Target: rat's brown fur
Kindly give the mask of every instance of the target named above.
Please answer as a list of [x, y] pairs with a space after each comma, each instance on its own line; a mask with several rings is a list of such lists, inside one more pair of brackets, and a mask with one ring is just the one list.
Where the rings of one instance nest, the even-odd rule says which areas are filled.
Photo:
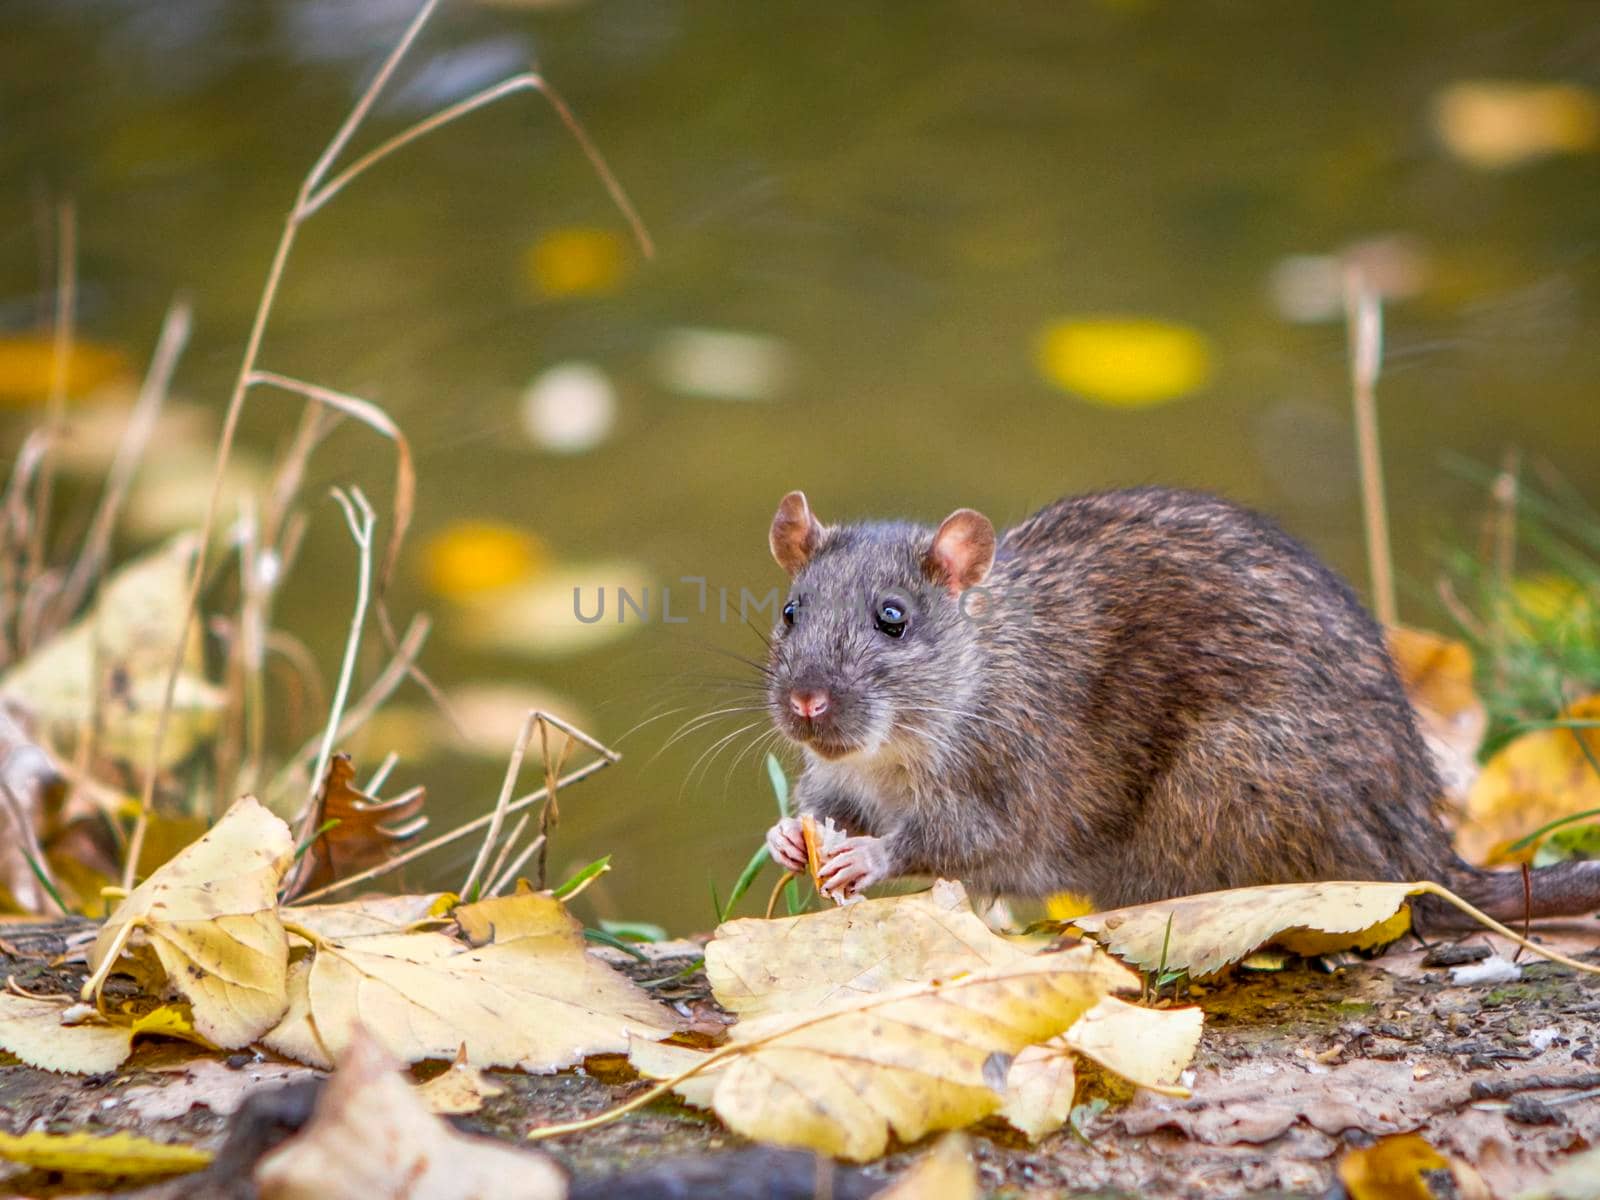
[[[1326, 879], [1439, 880], [1500, 919], [1520, 919], [1526, 911], [1521, 873], [1480, 871], [1457, 858], [1435, 808], [1442, 786], [1376, 624], [1343, 581], [1270, 520], [1213, 496], [1147, 487], [1060, 500], [1004, 534], [983, 585], [968, 592], [935, 569], [933, 529], [894, 522], [824, 528], [791, 496], [773, 529], [774, 551], [794, 575], [795, 624], [779, 623], [767, 676], [775, 721], [806, 748], [807, 765], [795, 791], [801, 810], [884, 840], [892, 873], [955, 876], [980, 889], [1027, 894], [1084, 892], [1103, 908], [1253, 884]], [[1532, 915], [1574, 914], [1600, 907], [1600, 863], [1576, 863], [1532, 872]], [[825, 688], [833, 704], [816, 722], [796, 717], [785, 701], [794, 688]], [[913, 612], [903, 637], [886, 638], [873, 620], [885, 595]]]

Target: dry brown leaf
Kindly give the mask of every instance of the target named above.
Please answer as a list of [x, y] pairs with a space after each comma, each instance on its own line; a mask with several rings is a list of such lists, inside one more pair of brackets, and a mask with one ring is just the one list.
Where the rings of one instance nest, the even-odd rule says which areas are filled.
[[331, 756], [318, 797], [319, 813], [316, 828], [337, 821], [313, 840], [307, 853], [300, 888], [312, 891], [338, 879], [383, 863], [426, 827], [428, 818], [420, 813], [426, 797], [420, 792], [381, 801], [364, 793], [356, 786], [354, 766], [348, 753]]
[[[1527, 732], [1499, 750], [1483, 768], [1467, 797], [1466, 818], [1456, 837], [1463, 856], [1476, 863], [1493, 860], [1496, 850], [1559, 818], [1600, 806], [1600, 778], [1584, 751], [1584, 746], [1600, 760], [1600, 728], [1580, 729], [1557, 728]], [[1600, 719], [1600, 694], [1576, 701], [1562, 716], [1576, 721]]]
[[873, 1200], [980, 1200], [982, 1193], [967, 1139], [960, 1134], [949, 1134], [944, 1137], [927, 1153], [883, 1190], [874, 1194]]
[[720, 1004], [747, 1019], [777, 1012], [796, 1012], [906, 984], [1024, 960], [1032, 955], [993, 932], [972, 910], [961, 884], [940, 880], [927, 892], [860, 902], [809, 915], [772, 920], [744, 919], [727, 922], [718, 928], [705, 953], [706, 975]]
[[30, 1065], [49, 1071], [80, 1074], [98, 1074], [115, 1070], [131, 1053], [132, 1029], [98, 1022], [68, 1025], [61, 1023], [69, 1005], [59, 1000], [26, 998], [0, 991], [0, 1047]]
[[710, 1103], [724, 1123], [746, 1137], [775, 1144], [804, 1146], [858, 1162], [882, 1155], [891, 1132], [908, 1143], [936, 1129], [959, 1128], [1000, 1109], [1011, 1055], [1061, 1033], [1105, 995], [1138, 987], [1134, 975], [1088, 944], [942, 980], [902, 986], [876, 995], [842, 997], [814, 1011], [782, 1012], [738, 1023], [712, 1065], [717, 1077]]
[[1386, 631], [1389, 648], [1405, 690], [1419, 718], [1419, 727], [1439, 768], [1449, 796], [1457, 799], [1464, 798], [1478, 772], [1477, 756], [1487, 728], [1487, 711], [1474, 686], [1474, 659], [1468, 645], [1424, 630], [1394, 625]]
[[1326, 953], [1337, 947], [1371, 946], [1395, 939], [1405, 931], [1406, 899], [1420, 890], [1419, 884], [1381, 882], [1321, 882], [1252, 887], [1178, 898], [1075, 918], [1073, 924], [1098, 939], [1112, 952], [1146, 970], [1186, 970], [1194, 979], [1209, 975], [1270, 943], [1283, 944], [1302, 953]]
[[1014, 1057], [1006, 1078], [1005, 1101], [998, 1114], [1031, 1141], [1037, 1141], [1062, 1127], [1070, 1117], [1075, 1096], [1076, 1078], [1076, 1056], [1065, 1044], [1061, 1036], [1042, 1044], [1026, 1047]]
[[559, 1200], [567, 1194], [564, 1173], [547, 1157], [485, 1139], [463, 1137], [427, 1110], [376, 1040], [363, 1033], [353, 1038], [341, 1058], [340, 1067], [321, 1094], [311, 1121], [298, 1135], [260, 1160], [253, 1177], [262, 1200], [496, 1200]]
[[236, 1048], [252, 1042], [281, 1018], [287, 1003], [285, 976], [289, 944], [277, 911], [277, 889], [294, 853], [288, 825], [248, 796], [237, 801], [210, 832], [171, 859], [120, 903], [102, 928], [88, 956], [93, 975], [84, 987], [84, 1000], [95, 997], [106, 974], [116, 967], [130, 971], [152, 992], [164, 985], [190, 1003], [195, 1031], [219, 1048]]
[[438, 1115], [463, 1115], [480, 1111], [486, 1100], [506, 1093], [507, 1087], [490, 1079], [482, 1070], [466, 1062], [466, 1049], [463, 1045], [454, 1062], [443, 1072], [417, 1087], [416, 1093], [428, 1111]]
[[517, 1067], [537, 1072], [558, 1070], [593, 1054], [626, 1052], [629, 1033], [664, 1037], [682, 1023], [629, 980], [587, 952], [581, 926], [549, 895], [525, 893], [457, 908], [456, 916], [472, 945], [442, 933], [429, 931], [332, 939], [316, 936], [313, 956], [296, 962], [290, 972], [288, 1013], [263, 1039], [270, 1048], [297, 1060], [324, 1067], [349, 1044], [358, 1026], [369, 1028], [393, 1054], [407, 1062], [453, 1057], [464, 1041], [472, 1065]]
[[[58, 745], [70, 745], [93, 718], [99, 722], [95, 745], [101, 754], [146, 765], [165, 694], [174, 652], [185, 629], [187, 591], [197, 538], [182, 536], [115, 572], [103, 584], [95, 610], [52, 638], [0, 676], [0, 695], [36, 721]], [[205, 680], [201, 629], [198, 622], [189, 624], [184, 659], [162, 745], [161, 767], [178, 763], [214, 734], [225, 700], [222, 691]]]

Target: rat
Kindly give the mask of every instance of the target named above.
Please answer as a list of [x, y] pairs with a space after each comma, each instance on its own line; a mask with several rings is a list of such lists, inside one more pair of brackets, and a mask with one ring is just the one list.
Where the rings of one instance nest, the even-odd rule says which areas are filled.
[[[847, 900], [876, 883], [904, 875], [956, 877], [982, 892], [1034, 896], [1078, 892], [1103, 909], [1243, 886], [1321, 880], [1437, 880], [1497, 919], [1583, 914], [1600, 907], [1600, 862], [1565, 863], [1522, 872], [1477, 869], [1457, 857], [1439, 811], [1444, 788], [1377, 624], [1339, 575], [1267, 517], [1214, 495], [1148, 486], [1061, 499], [999, 536], [983, 514], [959, 508], [935, 528], [901, 520], [824, 526], [800, 491], [785, 495], [770, 526], [770, 551], [792, 580], [772, 637], [764, 679], [770, 716], [806, 760], [794, 790], [796, 809], [825, 827], [818, 880], [830, 899]], [[807, 869], [800, 819], [793, 816], [768, 831], [771, 856], [788, 870]], [[1424, 897], [1429, 923], [1452, 924], [1451, 909]]]

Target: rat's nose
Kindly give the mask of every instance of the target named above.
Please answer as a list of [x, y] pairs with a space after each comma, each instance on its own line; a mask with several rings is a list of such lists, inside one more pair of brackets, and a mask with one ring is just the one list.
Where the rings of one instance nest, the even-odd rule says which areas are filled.
[[813, 719], [828, 711], [830, 700], [827, 691], [820, 689], [793, 689], [789, 694], [789, 702], [793, 711], [802, 718]]

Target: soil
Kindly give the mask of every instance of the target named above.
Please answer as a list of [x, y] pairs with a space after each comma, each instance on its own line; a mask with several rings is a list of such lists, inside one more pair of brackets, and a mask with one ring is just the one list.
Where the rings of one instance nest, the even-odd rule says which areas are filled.
[[[1341, 1154], [1387, 1133], [1418, 1131], [1440, 1150], [1475, 1169], [1494, 1195], [1513, 1195], [1570, 1152], [1599, 1143], [1600, 1073], [1600, 979], [1524, 955], [1517, 980], [1457, 985], [1448, 968], [1424, 967], [1425, 948], [1403, 942], [1381, 956], [1337, 963], [1260, 955], [1264, 969], [1241, 969], [1166, 1002], [1201, 1004], [1207, 1021], [1186, 1101], [1138, 1093], [1086, 1067], [1081, 1084], [1079, 1124], [1033, 1145], [997, 1121], [978, 1127], [972, 1142], [989, 1196], [1338, 1196], [1335, 1168]], [[143, 1110], [182, 1108], [150, 1104], [151, 1089], [192, 1086], [183, 1067], [208, 1056], [193, 1046], [146, 1042], [114, 1076], [72, 1077], [37, 1070], [0, 1055], [0, 1124], [11, 1130], [132, 1130], [154, 1138], [220, 1148], [233, 1126], [260, 1118], [222, 1115], [203, 1105], [153, 1119]], [[638, 1195], [667, 1195], [711, 1155], [733, 1155], [718, 1167], [714, 1194], [735, 1194], [741, 1178], [761, 1181], [751, 1195], [771, 1195], [793, 1156], [753, 1150], [709, 1115], [663, 1100], [595, 1130], [540, 1144], [569, 1168], [580, 1191], [598, 1195], [634, 1176]], [[621, 1059], [592, 1059], [581, 1069], [547, 1077], [498, 1072], [508, 1091], [456, 1126], [521, 1145], [529, 1128], [597, 1113], [644, 1088]], [[0, 924], [0, 968], [27, 992], [74, 992], [85, 974], [82, 965], [53, 963], [88, 926], [71, 922]], [[694, 964], [698, 947], [683, 941], [650, 948], [650, 963], [598, 951], [708, 1030], [724, 1019], [698, 970], [666, 983], [658, 981]], [[195, 1178], [111, 1189], [121, 1195], [252, 1195], [244, 1167], [255, 1152], [235, 1148], [227, 1177], [197, 1189]], [[0, 1165], [0, 1192], [45, 1196], [82, 1193], [91, 1183]], [[858, 1172], [840, 1167], [836, 1195], [856, 1195], [894, 1176], [923, 1151], [906, 1146]], [[1543, 929], [1538, 935], [1571, 955], [1600, 962], [1600, 925], [1593, 920]], [[235, 1055], [227, 1064], [269, 1087], [313, 1071], [273, 1066], [270, 1056]], [[1509, 955], [1512, 948], [1482, 935], [1466, 940]], [[815, 1164], [805, 1163], [802, 1196], [814, 1191]], [[1461, 1194], [1441, 1175], [1436, 1195]]]

